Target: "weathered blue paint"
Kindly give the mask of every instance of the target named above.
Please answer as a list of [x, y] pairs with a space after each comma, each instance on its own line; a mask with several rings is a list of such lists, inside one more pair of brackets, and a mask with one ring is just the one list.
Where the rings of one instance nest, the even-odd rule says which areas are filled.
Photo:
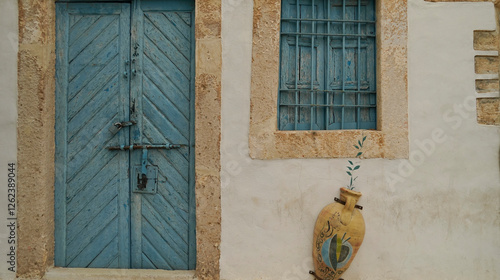
[[280, 130], [319, 130], [342, 129], [376, 129], [376, 99], [375, 62], [375, 11], [374, 0], [282, 0], [280, 71], [280, 88], [278, 96], [278, 126]]
[[[129, 3], [57, 3], [56, 170], [56, 266], [79, 267], [155, 268], [183, 270], [195, 268], [194, 159], [194, 23], [194, 1], [166, 1], [142, 0]], [[124, 149], [116, 151], [105, 147], [168, 143], [185, 144], [178, 149], [151, 150], [145, 153], [145, 167], [141, 163], [142, 150]], [[147, 192], [133, 192], [137, 187], [137, 173], [157, 172], [156, 190]], [[136, 124], [116, 129], [114, 123], [134, 120]]]

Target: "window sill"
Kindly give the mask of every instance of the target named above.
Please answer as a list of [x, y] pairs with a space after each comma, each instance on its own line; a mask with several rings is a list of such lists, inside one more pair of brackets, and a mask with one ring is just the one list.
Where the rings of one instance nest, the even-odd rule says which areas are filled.
[[353, 146], [360, 139], [364, 136], [368, 136], [365, 143], [366, 148], [363, 158], [385, 158], [389, 159], [406, 158], [408, 154], [406, 142], [397, 140], [407, 138], [407, 135], [396, 135], [374, 130], [338, 130], [336, 131], [275, 131], [271, 133], [255, 133], [254, 137], [250, 137], [250, 156], [255, 159], [277, 159], [300, 158], [355, 158], [357, 150]]

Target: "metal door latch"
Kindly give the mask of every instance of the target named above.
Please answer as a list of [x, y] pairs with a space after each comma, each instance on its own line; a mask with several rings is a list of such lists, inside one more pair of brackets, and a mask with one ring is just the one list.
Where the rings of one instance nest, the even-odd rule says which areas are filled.
[[174, 144], [168, 143], [166, 144], [156, 144], [134, 145], [124, 146], [126, 145], [116, 146], [111, 146], [107, 147], [108, 150], [121, 151], [127, 150], [130, 151], [142, 149], [141, 165], [136, 165], [134, 171], [137, 177], [137, 184], [133, 188], [133, 192], [138, 193], [155, 194], [157, 191], [158, 176], [159, 172], [157, 166], [148, 164], [148, 150], [161, 150], [159, 149], [167, 150], [178, 149], [189, 146], [184, 144]]
[[141, 163], [141, 172], [140, 176], [138, 173], [138, 188], [141, 190], [147, 189], [146, 188], [148, 180], [147, 175], [147, 165], [148, 151], [147, 149], [143, 149], [143, 151]]
[[107, 129], [114, 135], [115, 134], [124, 127], [131, 126], [131, 125], [135, 125], [137, 123], [134, 121], [123, 121], [125, 122], [120, 122], [112, 123], [114, 124]]
[[143, 147], [142, 153], [141, 164], [140, 166], [136, 166], [135, 171], [137, 175], [137, 185], [132, 192], [143, 193], [147, 193], [152, 194], [156, 193], [157, 188], [158, 172], [158, 166], [148, 165], [148, 149]]
[[135, 125], [138, 122], [134, 121], [125, 121], [123, 122], [117, 122], [113, 124], [116, 128], [120, 129], [124, 127]]

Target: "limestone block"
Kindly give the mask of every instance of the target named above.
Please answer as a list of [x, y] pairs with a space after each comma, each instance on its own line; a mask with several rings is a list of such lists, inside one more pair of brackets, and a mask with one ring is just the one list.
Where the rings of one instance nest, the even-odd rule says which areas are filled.
[[476, 81], [476, 91], [479, 93], [487, 93], [498, 92], [499, 90], [499, 80], [497, 79], [479, 79], [477, 80]]
[[475, 73], [478, 74], [496, 74], [498, 73], [499, 65], [499, 61], [498, 56], [476, 56], [475, 59]]
[[478, 98], [476, 103], [477, 115], [477, 120], [479, 124], [490, 125], [500, 125], [500, 98]]
[[498, 33], [495, 31], [481, 31], [478, 30], [474, 31], [474, 40], [473, 42], [474, 50], [487, 51], [493, 51], [498, 50], [498, 46], [499, 42], [498, 37]]

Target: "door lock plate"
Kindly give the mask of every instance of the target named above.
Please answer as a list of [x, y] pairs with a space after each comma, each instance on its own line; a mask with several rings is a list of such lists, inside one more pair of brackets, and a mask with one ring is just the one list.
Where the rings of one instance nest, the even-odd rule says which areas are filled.
[[147, 174], [142, 173], [142, 165], [136, 165], [134, 169], [134, 173], [135, 175], [133, 179], [133, 192], [136, 193], [155, 194], [157, 193], [158, 171], [158, 167], [153, 165], [146, 165]]

